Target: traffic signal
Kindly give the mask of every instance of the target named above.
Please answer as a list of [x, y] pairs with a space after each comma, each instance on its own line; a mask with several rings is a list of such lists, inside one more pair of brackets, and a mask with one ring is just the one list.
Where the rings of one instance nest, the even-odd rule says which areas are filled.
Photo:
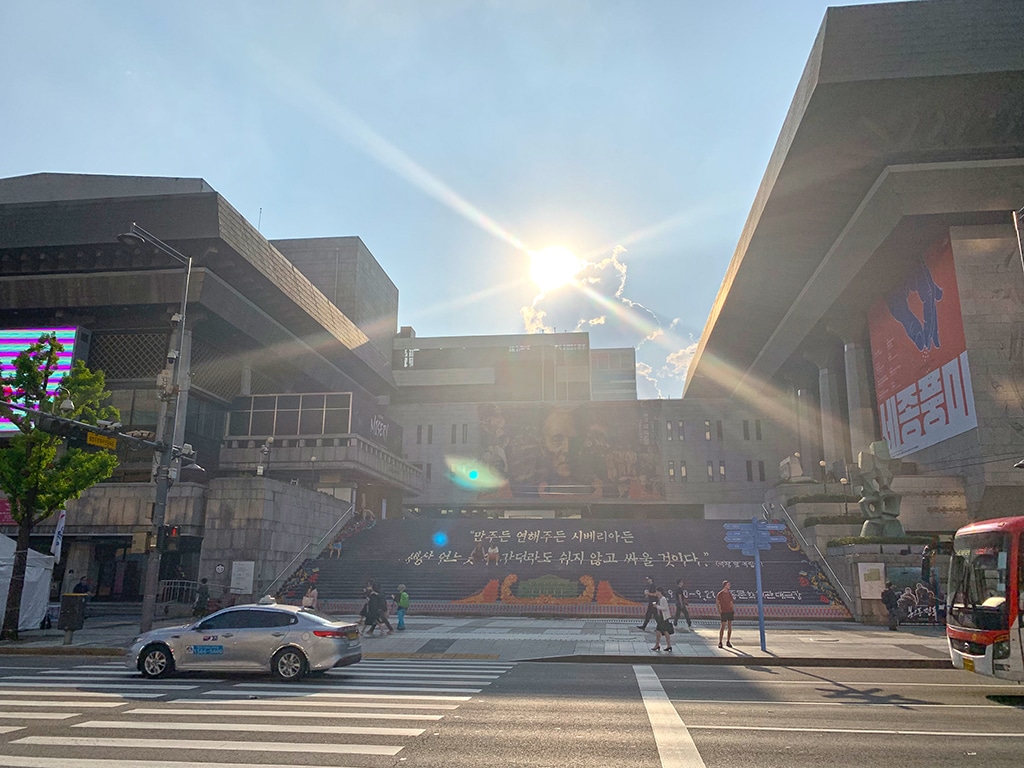
[[66, 439], [69, 447], [81, 448], [88, 451], [115, 450], [117, 446], [116, 438], [99, 432], [87, 425], [77, 421], [41, 412], [33, 413], [33, 420], [37, 429]]
[[177, 551], [179, 547], [180, 537], [180, 527], [176, 525], [162, 525], [158, 531], [157, 544], [157, 549], [162, 552], [167, 551]]

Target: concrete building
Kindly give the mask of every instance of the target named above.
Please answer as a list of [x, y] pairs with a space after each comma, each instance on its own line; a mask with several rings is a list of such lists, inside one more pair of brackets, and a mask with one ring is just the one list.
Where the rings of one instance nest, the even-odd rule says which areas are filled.
[[[775, 402], [793, 431], [789, 447], [841, 474], [872, 441], [886, 439], [892, 456], [902, 459], [900, 484], [915, 474], [924, 487], [958, 485], [972, 519], [1020, 513], [1024, 492], [1024, 473], [1012, 467], [1024, 454], [1024, 356], [1022, 352], [1024, 275], [1011, 215], [1024, 201], [1024, 4], [1010, 0], [941, 0], [828, 9], [690, 370], [684, 398], [724, 397], [752, 409]], [[945, 504], [932, 501], [939, 530], [968, 516], [943, 517]]]
[[[39, 174], [0, 181], [0, 327], [7, 329], [67, 327], [79, 341], [76, 352], [92, 369], [102, 369], [126, 430], [156, 431], [161, 404], [156, 383], [166, 365], [172, 314], [178, 310], [184, 286], [182, 265], [154, 247], [125, 245], [117, 240], [135, 222], [194, 261], [181, 363], [186, 406], [173, 442], [192, 444], [207, 474], [207, 484], [179, 482], [172, 488], [167, 520], [180, 534], [162, 563], [162, 578], [209, 576], [214, 583], [240, 582], [242, 594], [262, 591], [312, 545], [338, 527], [354, 507], [382, 514], [419, 490], [422, 472], [401, 458], [401, 428], [386, 417], [386, 403], [396, 389], [390, 368], [390, 344], [397, 327], [397, 290], [358, 238], [269, 242], [204, 180]], [[150, 528], [152, 454], [120, 447], [120, 466], [112, 481], [95, 487], [68, 506], [64, 564], [78, 576], [88, 571], [99, 598], [132, 599], [139, 595], [144, 535]]]

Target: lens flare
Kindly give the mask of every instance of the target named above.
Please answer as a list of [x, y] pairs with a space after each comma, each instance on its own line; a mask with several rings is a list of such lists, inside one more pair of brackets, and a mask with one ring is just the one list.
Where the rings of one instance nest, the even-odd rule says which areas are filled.
[[494, 491], [505, 485], [506, 479], [499, 471], [480, 460], [466, 457], [450, 456], [445, 459], [449, 473], [449, 477], [454, 484], [466, 489], [478, 491]]

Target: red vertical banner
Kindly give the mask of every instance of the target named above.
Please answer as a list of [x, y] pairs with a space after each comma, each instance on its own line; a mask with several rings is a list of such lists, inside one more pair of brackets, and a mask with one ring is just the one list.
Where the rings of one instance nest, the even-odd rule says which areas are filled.
[[951, 242], [946, 238], [927, 251], [907, 277], [873, 305], [869, 313], [872, 362], [881, 431], [893, 457], [905, 456], [976, 427], [977, 422]]

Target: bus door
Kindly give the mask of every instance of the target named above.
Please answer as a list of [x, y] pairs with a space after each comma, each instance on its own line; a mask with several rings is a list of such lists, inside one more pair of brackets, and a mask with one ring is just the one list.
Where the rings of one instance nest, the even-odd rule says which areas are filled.
[[1011, 626], [1011, 645], [1014, 645], [1013, 640], [1014, 630], [1016, 633], [1016, 649], [1011, 649], [1011, 657], [1014, 661], [1018, 675], [1016, 679], [1024, 681], [1024, 532], [1019, 537], [1016, 550], [1017, 568], [1016, 599], [1016, 628]]

